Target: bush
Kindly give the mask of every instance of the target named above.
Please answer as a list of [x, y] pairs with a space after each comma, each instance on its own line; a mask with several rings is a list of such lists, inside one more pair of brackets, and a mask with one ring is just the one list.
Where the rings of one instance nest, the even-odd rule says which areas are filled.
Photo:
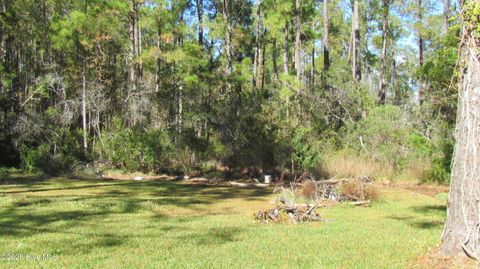
[[110, 133], [103, 138], [102, 146], [99, 150], [99, 154], [117, 168], [125, 169], [129, 171], [142, 171], [155, 172], [167, 166], [174, 152], [174, 147], [167, 132], [163, 131], [155, 130], [140, 131], [129, 128], [123, 128], [118, 124]]
[[304, 170], [313, 171], [319, 165], [321, 160], [319, 147], [312, 141], [314, 140], [310, 138], [311, 130], [307, 128], [298, 128], [295, 132], [292, 142], [293, 150], [293, 159], [299, 168]]
[[42, 170], [46, 167], [49, 153], [49, 145], [43, 144], [37, 147], [29, 147], [23, 144], [20, 148], [20, 152], [22, 165], [22, 168], [28, 171], [28, 172], [32, 172], [38, 170]]
[[[360, 153], [361, 156], [387, 166], [392, 166], [398, 174], [411, 168], [419, 169], [418, 163], [428, 163], [432, 152], [432, 144], [427, 138], [416, 132], [406, 116], [404, 111], [398, 106], [386, 105], [372, 110], [366, 118], [362, 120], [351, 129], [353, 129], [347, 137], [348, 141], [345, 143]], [[422, 168], [427, 169], [428, 165]]]
[[50, 175], [55, 175], [62, 172], [70, 171], [73, 167], [78, 161], [74, 156], [68, 155], [62, 153], [52, 154], [50, 151], [50, 146], [46, 144], [43, 144], [37, 147], [29, 147], [25, 145], [22, 145], [20, 151], [21, 152], [22, 168], [29, 172], [42, 171]]

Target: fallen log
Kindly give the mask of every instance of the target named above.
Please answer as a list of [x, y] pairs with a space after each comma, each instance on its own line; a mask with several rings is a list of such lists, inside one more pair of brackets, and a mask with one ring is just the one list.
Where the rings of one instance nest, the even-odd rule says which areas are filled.
[[245, 183], [233, 182], [229, 182], [231, 186], [242, 187], [269, 187], [270, 185], [271, 184], [255, 183]]
[[359, 201], [351, 202], [347, 203], [350, 205], [357, 206], [363, 206], [368, 205], [372, 202], [369, 200], [365, 200], [367, 201]]

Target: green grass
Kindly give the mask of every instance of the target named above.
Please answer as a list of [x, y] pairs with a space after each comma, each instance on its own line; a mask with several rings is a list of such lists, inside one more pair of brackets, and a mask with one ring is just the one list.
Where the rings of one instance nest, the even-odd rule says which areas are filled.
[[195, 186], [176, 182], [156, 182], [104, 181], [60, 178], [40, 179], [30, 178], [5, 179], [2, 185], [0, 178], [0, 258], [6, 254], [58, 255], [56, 260], [42, 260], [0, 261], [0, 267], [6, 268], [273, 268], [403, 268], [411, 266], [417, 257], [438, 243], [445, 215], [445, 201], [443, 197], [436, 198], [399, 190], [387, 190], [382, 192], [382, 200], [373, 204], [371, 208], [357, 208], [346, 206], [319, 210], [320, 214], [330, 222], [298, 225], [282, 224], [263, 224], [254, 222], [252, 218], [254, 212], [271, 207], [270, 201], [273, 197], [270, 190]]

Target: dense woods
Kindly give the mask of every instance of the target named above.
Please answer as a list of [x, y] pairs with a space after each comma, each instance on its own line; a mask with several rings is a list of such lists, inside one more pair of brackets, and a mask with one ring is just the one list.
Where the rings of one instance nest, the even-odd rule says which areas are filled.
[[29, 170], [39, 169], [51, 173], [81, 168], [93, 162], [100, 162], [119, 169], [153, 172], [169, 171], [186, 173], [211, 171], [223, 166], [233, 168], [254, 167], [298, 174], [307, 170], [320, 175], [337, 164], [362, 160], [357, 166], [381, 167], [395, 175], [414, 173], [423, 179], [446, 181], [449, 177], [455, 117], [458, 49], [460, 29], [456, 2], [423, 0], [322, 0], [265, 0], [261, 1], [207, 0], [108, 0], [0, 0], [0, 125], [1, 164], [20, 166]]

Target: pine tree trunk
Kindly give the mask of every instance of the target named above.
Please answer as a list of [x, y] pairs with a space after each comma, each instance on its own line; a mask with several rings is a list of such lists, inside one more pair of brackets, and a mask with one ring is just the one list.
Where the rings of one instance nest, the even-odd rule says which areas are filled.
[[301, 48], [301, 0], [296, 0], [295, 3], [295, 61], [296, 75], [297, 81], [301, 81], [302, 77], [302, 69]]
[[315, 52], [315, 44], [312, 44], [311, 59], [311, 69], [310, 82], [310, 86], [315, 86], [316, 72]]
[[[421, 68], [423, 65], [423, 51], [424, 43], [421, 31], [422, 30], [418, 29], [418, 68]], [[420, 76], [418, 83], [418, 105], [422, 105], [424, 99], [423, 94], [423, 82]], [[422, 23], [423, 17], [422, 4], [422, 0], [418, 0], [418, 21]]]
[[141, 53], [141, 29], [139, 19], [139, 5], [138, 0], [131, 0], [130, 21], [130, 28], [131, 50], [131, 58], [133, 62], [130, 67], [129, 74], [129, 80], [133, 87], [133, 89], [137, 89], [137, 84], [142, 75], [142, 64], [136, 62], [138, 57]]
[[450, 25], [449, 19], [450, 21], [450, 0], [443, 0], [444, 15], [445, 25], [445, 32], [448, 32], [448, 29]]
[[85, 60], [83, 64], [82, 75], [82, 119], [83, 139], [83, 147], [85, 152], [87, 152], [88, 148], [87, 133], [87, 121], [86, 100], [86, 65]]
[[[478, 47], [479, 39], [474, 37], [478, 27], [477, 22], [468, 21], [463, 24], [463, 40], [461, 48], [461, 66], [457, 118], [455, 135], [456, 141], [452, 170], [451, 182], [446, 221], [442, 237], [441, 251], [446, 255], [459, 256], [469, 256], [478, 260], [480, 256], [480, 154], [479, 146], [480, 136], [480, 67]], [[480, 0], [470, 0], [475, 2], [476, 6], [480, 5]]]
[[253, 73], [253, 84], [256, 88], [257, 86], [257, 82], [258, 72], [260, 53], [260, 34], [261, 30], [260, 13], [260, 6], [258, 6], [257, 9], [255, 21], [256, 21], [255, 34], [255, 50], [254, 54]]
[[382, 39], [383, 43], [382, 48], [381, 62], [382, 62], [381, 66], [380, 75], [379, 98], [379, 104], [386, 104], [386, 82], [387, 60], [387, 50], [388, 28], [389, 20], [388, 22], [389, 8], [389, 0], [383, 0], [383, 5], [382, 9], [383, 17], [382, 22], [383, 20], [382, 27]]
[[203, 17], [203, 0], [196, 0], [197, 8], [198, 27], [198, 39], [199, 45], [203, 47], [204, 43], [203, 39], [204, 39]]
[[277, 40], [274, 38], [272, 42], [272, 61], [274, 77], [274, 82], [277, 83], [278, 83], [279, 78], [278, 61], [278, 55]]
[[353, 53], [352, 62], [352, 75], [355, 79], [356, 81], [360, 81], [361, 79], [361, 74], [360, 51], [360, 39], [359, 16], [359, 9], [358, 0], [354, 0], [353, 4], [352, 21], [352, 55]]
[[[5, 67], [5, 29], [3, 23], [0, 23], [0, 66]], [[5, 13], [6, 9], [6, 5], [4, 0], [0, 0], [0, 14], [1, 14]], [[3, 75], [0, 74], [0, 94], [2, 94], [4, 90], [3, 87]]]
[[288, 59], [289, 43], [289, 26], [288, 22], [285, 22], [284, 31], [284, 38], [283, 57], [283, 71], [285, 75], [288, 75], [289, 73], [289, 63]]
[[230, 0], [223, 0], [223, 16], [226, 23], [227, 31], [226, 30], [225, 45], [225, 52], [227, 59], [227, 63], [226, 74], [229, 78], [233, 71], [232, 54], [232, 41], [233, 29], [230, 16]]
[[[160, 78], [161, 64], [161, 60], [160, 55], [157, 55], [156, 65], [155, 76], [155, 92], [158, 92], [160, 89]], [[157, 37], [156, 45], [157, 47], [157, 54], [160, 54], [161, 50], [161, 26], [158, 22]]]
[[329, 49], [329, 9], [328, 5], [329, 1], [328, 0], [324, 0], [323, 13], [324, 11], [323, 17], [324, 21], [323, 22], [324, 26], [323, 41], [323, 46], [324, 66], [324, 71], [327, 72], [330, 66]]

